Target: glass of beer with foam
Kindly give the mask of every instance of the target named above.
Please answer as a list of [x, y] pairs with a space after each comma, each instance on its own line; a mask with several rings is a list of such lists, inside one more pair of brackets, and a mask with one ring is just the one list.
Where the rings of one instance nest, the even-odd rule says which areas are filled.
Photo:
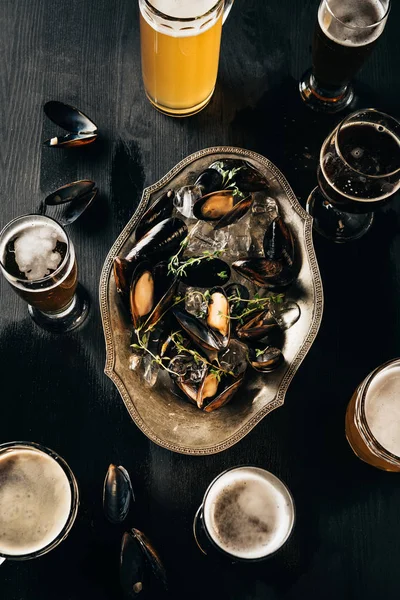
[[294, 526], [295, 510], [293, 498], [285, 484], [273, 474], [261, 468], [253, 466], [242, 466], [229, 469], [215, 478], [206, 491], [202, 504], [195, 515], [193, 530], [196, 543], [203, 553], [224, 556], [234, 562], [253, 562], [268, 558], [283, 546], [288, 539]]
[[57, 453], [41, 445], [31, 442], [17, 441], [0, 445], [0, 564], [6, 560], [26, 560], [39, 557], [58, 546], [66, 537], [71, 529], [78, 511], [79, 497], [77, 482], [69, 466]]
[[0, 267], [3, 274], [16, 293], [28, 303], [29, 314], [38, 325], [51, 332], [60, 333], [72, 330], [83, 322], [88, 313], [89, 301], [85, 290], [78, 285], [76, 260], [74, 247], [65, 230], [53, 219], [40, 215], [27, 215], [17, 218], [6, 225], [0, 234]]
[[347, 409], [345, 422], [346, 436], [349, 443], [354, 452], [360, 459], [373, 466], [386, 471], [400, 472], [400, 359], [394, 359], [382, 365], [369, 374], [358, 387], [352, 397]]
[[322, 0], [319, 8], [313, 43], [313, 68], [305, 74], [300, 82], [300, 91], [302, 99], [313, 109], [329, 113], [335, 113], [350, 105], [354, 98], [353, 88], [350, 83], [370, 55], [385, 27], [390, 8], [390, 0]]
[[167, 115], [180, 117], [193, 115], [203, 109], [211, 99], [216, 83], [219, 59], [222, 26], [233, 4], [233, 0], [139, 0], [140, 18], [142, 74], [146, 94], [151, 103], [159, 110]]

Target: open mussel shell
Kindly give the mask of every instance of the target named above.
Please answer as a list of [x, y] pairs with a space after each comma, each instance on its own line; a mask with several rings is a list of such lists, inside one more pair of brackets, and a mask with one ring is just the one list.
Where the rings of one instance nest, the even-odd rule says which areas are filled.
[[57, 125], [62, 128], [71, 133], [78, 134], [93, 134], [97, 131], [97, 127], [94, 122], [81, 111], [74, 107], [59, 101], [49, 101], [44, 106], [44, 111], [47, 117]]
[[215, 230], [221, 229], [237, 222], [247, 213], [250, 208], [252, 204], [253, 200], [251, 194], [240, 201], [226, 214], [222, 217], [214, 227]]
[[239, 339], [243, 341], [255, 341], [261, 339], [272, 332], [274, 329], [278, 329], [278, 325], [272, 314], [268, 311], [260, 311], [240, 325], [236, 329], [236, 334]]
[[206, 320], [208, 326], [215, 334], [219, 340], [220, 344], [220, 347], [224, 348], [228, 346], [230, 338], [230, 315], [229, 302], [225, 290], [221, 287], [215, 287], [210, 292], [210, 298], [208, 306], [208, 310]]
[[201, 188], [203, 196], [212, 192], [222, 189], [223, 178], [220, 172], [215, 169], [209, 168], [200, 174], [194, 184], [195, 186], [199, 186]]
[[270, 223], [270, 224], [265, 233], [263, 243], [265, 257], [272, 260], [282, 260], [291, 267], [293, 266], [294, 258], [294, 241], [291, 229], [287, 226], [279, 215]]
[[228, 178], [230, 172], [229, 183], [233, 183], [238, 187], [241, 192], [254, 192], [264, 190], [269, 188], [269, 181], [256, 169], [252, 165], [246, 161], [238, 159], [223, 159], [210, 165], [210, 167], [219, 171], [224, 177], [224, 183]]
[[136, 241], [138, 241], [155, 225], [165, 219], [171, 217], [174, 206], [173, 201], [174, 203], [175, 192], [172, 190], [168, 190], [156, 200], [156, 202], [145, 212], [138, 225], [135, 232]]
[[278, 283], [280, 274], [282, 273], [283, 267], [282, 263], [278, 261], [256, 257], [249, 258], [235, 261], [232, 266], [238, 273], [258, 286], [267, 286], [270, 284]]
[[[78, 219], [87, 209], [91, 205], [97, 194], [97, 189], [94, 182], [89, 180], [80, 180], [63, 186], [56, 190], [45, 198], [45, 213], [52, 217], [64, 226], [70, 225]], [[50, 215], [48, 207], [54, 207]]]
[[257, 371], [264, 373], [268, 373], [273, 371], [280, 367], [284, 362], [284, 357], [281, 351], [277, 348], [271, 346], [267, 346], [262, 353], [255, 351], [251, 349], [249, 352], [249, 362], [252, 367]]
[[246, 300], [249, 300], [250, 296], [249, 290], [243, 285], [239, 283], [230, 283], [225, 289], [226, 294], [229, 300], [230, 308], [230, 312], [231, 316], [236, 317], [241, 314], [242, 314], [245, 309], [247, 304]]
[[175, 218], [167, 218], [154, 226], [137, 242], [125, 256], [114, 258], [114, 274], [117, 290], [123, 295], [128, 296], [130, 283], [134, 269], [139, 260], [146, 259], [154, 263], [170, 255], [179, 248], [182, 241], [187, 237], [188, 229], [186, 225], [181, 219]]
[[232, 190], [222, 190], [209, 193], [201, 198], [194, 204], [193, 213], [197, 219], [207, 221], [218, 221], [233, 209], [235, 202], [234, 194]]
[[158, 554], [146, 536], [139, 530], [133, 528], [123, 535], [120, 558], [120, 584], [125, 597], [129, 599], [134, 598], [139, 598], [142, 600], [150, 600], [156, 598], [160, 600], [165, 598], [168, 590], [166, 572], [164, 567]]
[[203, 260], [199, 263], [190, 264], [185, 267], [185, 273], [180, 278], [183, 283], [189, 286], [204, 288], [202, 287], [210, 288], [221, 285], [223, 285], [229, 281], [231, 274], [230, 266], [224, 261], [218, 258], [213, 258], [209, 260]]
[[59, 205], [64, 203], [69, 202], [86, 194], [93, 190], [95, 186], [95, 182], [90, 180], [80, 180], [65, 185], [59, 188], [45, 198], [45, 204], [49, 206]]
[[191, 314], [177, 308], [174, 308], [172, 311], [179, 324], [185, 331], [193, 341], [197, 345], [201, 348], [212, 351], [218, 351], [223, 347], [220, 340], [210, 328], [197, 318]]
[[237, 378], [239, 379], [230, 378], [225, 383], [223, 388], [221, 392], [206, 405], [203, 410], [208, 413], [218, 409], [227, 404], [233, 397], [243, 382], [244, 377]]
[[48, 147], [58, 147], [67, 148], [77, 146], [81, 146], [89, 144], [95, 141], [97, 137], [97, 133], [87, 133], [77, 134], [69, 134], [62, 136], [57, 136], [44, 141], [43, 144]]
[[111, 523], [120, 523], [124, 521], [128, 514], [131, 503], [134, 498], [130, 477], [128, 473], [124, 467], [110, 464], [105, 478], [103, 492], [103, 507], [105, 515]]

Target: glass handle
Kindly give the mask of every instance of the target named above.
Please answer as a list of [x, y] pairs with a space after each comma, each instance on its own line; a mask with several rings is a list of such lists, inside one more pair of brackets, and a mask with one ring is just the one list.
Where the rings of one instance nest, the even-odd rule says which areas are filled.
[[229, 14], [233, 4], [234, 0], [225, 0], [224, 5], [223, 21], [221, 22], [224, 24]]
[[4, 563], [6, 559], [2, 557], [0, 557], [0, 566]]

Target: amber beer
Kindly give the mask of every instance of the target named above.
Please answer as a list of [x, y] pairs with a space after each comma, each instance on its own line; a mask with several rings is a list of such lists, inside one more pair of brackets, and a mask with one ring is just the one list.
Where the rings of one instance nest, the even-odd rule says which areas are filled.
[[400, 359], [396, 359], [379, 367], [369, 375], [359, 386], [355, 392], [348, 406], [346, 414], [346, 435], [349, 443], [356, 455], [364, 461], [373, 466], [387, 471], [400, 472]]
[[195, 0], [191, 2], [184, 0], [139, 0], [140, 14], [142, 74], [146, 93], [153, 105], [161, 111], [173, 116], [186, 116], [196, 113], [206, 106], [213, 94], [217, 77], [224, 8], [224, 0]]

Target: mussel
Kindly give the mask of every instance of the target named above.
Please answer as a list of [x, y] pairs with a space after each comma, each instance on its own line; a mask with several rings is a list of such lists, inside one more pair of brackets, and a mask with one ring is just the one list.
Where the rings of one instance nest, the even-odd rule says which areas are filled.
[[243, 382], [243, 376], [237, 379], [228, 377], [228, 381], [224, 382], [222, 391], [215, 397], [205, 406], [203, 410], [208, 413], [218, 409], [227, 404], [233, 397]]
[[175, 192], [172, 190], [168, 190], [156, 200], [152, 206], [144, 213], [136, 229], [135, 234], [136, 241], [138, 241], [155, 225], [165, 219], [171, 217], [173, 211]]
[[232, 209], [221, 218], [214, 227], [215, 230], [221, 229], [238, 221], [247, 213], [251, 206], [253, 201], [252, 197], [253, 196], [249, 195], [244, 198], [234, 205]]
[[125, 597], [130, 599], [137, 598], [150, 600], [155, 598], [162, 600], [166, 595], [168, 590], [166, 572], [164, 567], [158, 554], [146, 536], [139, 530], [133, 528], [123, 535], [120, 558], [120, 583]]
[[282, 260], [286, 265], [293, 266], [294, 256], [294, 242], [292, 232], [279, 215], [271, 222], [264, 235], [263, 244], [265, 257], [272, 260]]
[[224, 289], [220, 287], [216, 287], [211, 290], [206, 321], [209, 328], [214, 331], [220, 343], [220, 347], [224, 348], [228, 345], [230, 337], [230, 318], [229, 301]]
[[238, 273], [258, 286], [268, 286], [270, 283], [275, 284], [283, 269], [282, 263], [278, 261], [256, 257], [249, 258], [235, 261], [232, 266]]
[[121, 523], [127, 517], [131, 503], [134, 498], [131, 481], [128, 473], [124, 467], [110, 464], [105, 478], [103, 490], [103, 507], [105, 515], [111, 523]]
[[220, 172], [215, 169], [209, 168], [200, 174], [194, 184], [196, 186], [200, 187], [202, 191], [203, 196], [212, 192], [222, 189], [223, 182], [223, 178]]
[[237, 283], [230, 283], [225, 289], [226, 294], [229, 300], [230, 309], [230, 313], [232, 317], [236, 317], [241, 314], [242, 314], [245, 309], [247, 304], [246, 300], [249, 300], [250, 296], [248, 289], [244, 285]]
[[114, 276], [118, 292], [126, 296], [129, 294], [129, 286], [134, 269], [139, 260], [147, 259], [155, 263], [176, 251], [187, 235], [188, 231], [186, 224], [181, 220], [177, 218], [168, 218], [155, 225], [138, 241], [124, 257], [116, 257], [114, 260]]
[[212, 192], [202, 197], [194, 204], [193, 213], [197, 219], [207, 221], [218, 221], [233, 209], [235, 202], [234, 194], [232, 190], [221, 190]]
[[83, 145], [91, 143], [97, 138], [97, 127], [93, 121], [82, 112], [76, 108], [67, 104], [57, 101], [49, 101], [44, 106], [44, 111], [47, 117], [59, 126], [69, 132], [68, 134], [60, 137], [55, 137], [45, 141], [44, 144], [51, 147], [69, 147]]
[[[46, 197], [44, 202], [45, 208], [44, 213], [52, 217], [64, 226], [70, 225], [77, 220], [92, 203], [97, 194], [97, 189], [94, 182], [89, 180], [80, 180], [64, 185]], [[55, 207], [52, 211], [47, 207]]]
[[258, 312], [253, 316], [250, 315], [249, 319], [237, 327], [236, 333], [239, 339], [246, 341], [255, 341], [261, 339], [270, 333], [275, 329], [278, 329], [278, 325], [275, 319], [268, 310]]
[[250, 350], [249, 355], [249, 362], [252, 367], [256, 370], [263, 373], [268, 373], [274, 371], [282, 365], [284, 361], [284, 357], [281, 351], [277, 348], [271, 346], [267, 346], [266, 348], [258, 350]]
[[269, 188], [269, 181], [256, 169], [252, 165], [246, 161], [237, 159], [223, 159], [210, 165], [210, 167], [219, 171], [224, 176], [224, 184], [234, 184], [243, 192], [252, 192], [264, 190]]
[[214, 351], [218, 351], [224, 347], [219, 337], [206, 325], [200, 320], [194, 316], [178, 308], [174, 308], [172, 311], [179, 324], [186, 332], [196, 345], [207, 350]]
[[231, 270], [228, 264], [224, 261], [216, 257], [209, 257], [211, 258], [197, 263], [195, 262], [186, 266], [184, 274], [182, 274], [180, 278], [183, 283], [189, 286], [211, 288], [219, 285], [223, 285], [229, 281], [231, 274]]

